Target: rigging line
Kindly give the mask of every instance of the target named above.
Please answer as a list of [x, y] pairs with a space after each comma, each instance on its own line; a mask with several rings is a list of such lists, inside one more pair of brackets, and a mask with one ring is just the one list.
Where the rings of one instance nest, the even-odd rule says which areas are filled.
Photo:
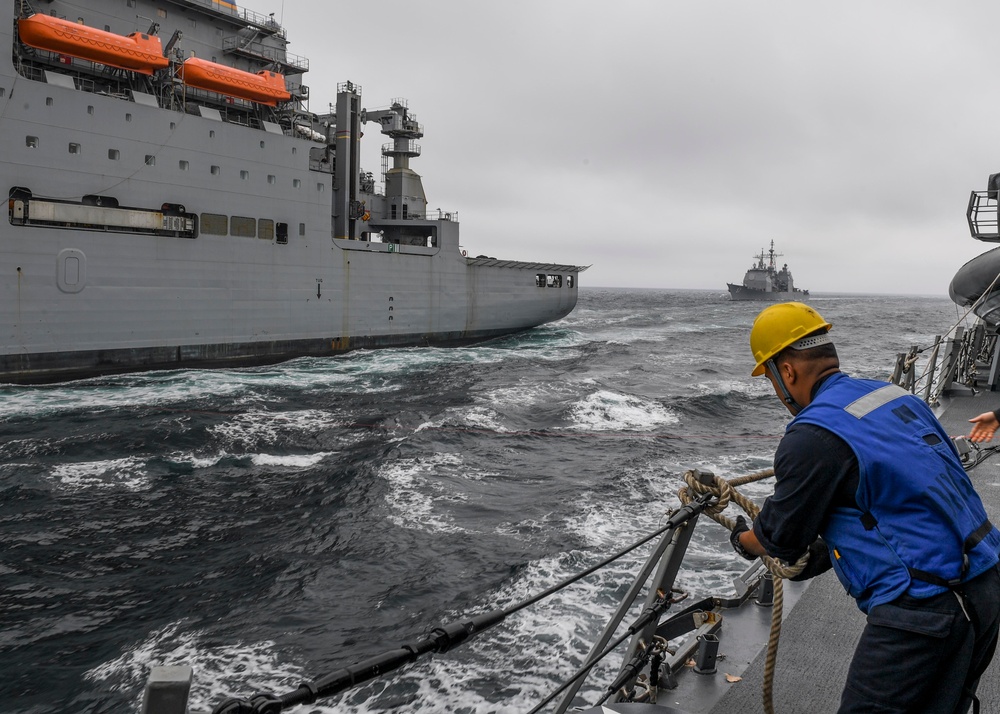
[[[990, 284], [974, 302], [944, 334], [947, 338], [962, 322], [966, 320], [968, 314], [978, 307], [991, 292], [1000, 279], [1000, 273], [998, 273]], [[924, 365], [924, 369], [920, 376], [916, 381], [914, 387], [918, 385], [926, 378], [929, 368], [929, 363]], [[960, 306], [956, 304], [956, 314]], [[928, 348], [924, 347], [919, 351], [922, 352]]]

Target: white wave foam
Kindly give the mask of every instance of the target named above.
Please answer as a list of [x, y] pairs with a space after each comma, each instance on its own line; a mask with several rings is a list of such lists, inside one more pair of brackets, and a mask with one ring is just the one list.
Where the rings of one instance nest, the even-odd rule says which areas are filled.
[[321, 430], [344, 426], [344, 420], [330, 412], [318, 410], [278, 411], [269, 411], [258, 409], [254, 409], [232, 416], [225, 421], [211, 427], [207, 430], [229, 446], [239, 446], [245, 448], [277, 442], [283, 436], [296, 433], [315, 433]]
[[[135, 712], [140, 709], [145, 679], [152, 667], [187, 665], [195, 670], [189, 701], [189, 711], [209, 711], [225, 697], [235, 696], [246, 697], [258, 690], [281, 692], [295, 689], [304, 673], [297, 666], [282, 661], [275, 644], [270, 641], [243, 643], [214, 647], [203, 644], [204, 633], [197, 631], [183, 632], [183, 623], [176, 623], [151, 634], [146, 640], [112, 660], [84, 673], [87, 680], [104, 683], [114, 689], [135, 688]], [[335, 712], [333, 708], [318, 708], [316, 712]]]
[[187, 465], [195, 469], [205, 469], [213, 467], [217, 465], [224, 459], [231, 455], [226, 452], [220, 452], [213, 456], [201, 456], [191, 453], [176, 453], [166, 457], [169, 462], [180, 465]]
[[723, 379], [712, 381], [695, 383], [692, 387], [702, 395], [716, 394], [721, 395], [735, 394], [752, 397], [766, 396], [772, 394], [772, 389], [768, 380], [756, 380]]
[[646, 431], [661, 426], [679, 423], [679, 418], [669, 410], [654, 400], [635, 396], [601, 390], [587, 396], [584, 400], [573, 407], [573, 416], [576, 422], [571, 428], [584, 431]]
[[317, 453], [301, 455], [280, 455], [256, 454], [251, 457], [253, 464], [259, 466], [269, 466], [304, 469], [309, 468], [316, 465], [329, 456], [333, 455], [334, 452], [317, 452]]
[[380, 470], [379, 475], [389, 483], [390, 489], [385, 498], [391, 510], [389, 520], [400, 527], [438, 532], [462, 532], [462, 528], [454, 524], [450, 516], [439, 509], [438, 504], [450, 501], [465, 500], [464, 494], [446, 493], [439, 477], [442, 470], [453, 472], [464, 463], [457, 454], [439, 453], [425, 459], [401, 459], [386, 463]]
[[222, 401], [236, 401], [242, 393], [251, 391], [244, 376], [238, 373], [223, 371], [185, 371], [181, 372], [157, 372], [119, 377], [112, 383], [103, 383], [98, 379], [73, 382], [51, 387], [10, 387], [0, 402], [0, 422], [12, 419], [36, 418], [53, 413], [82, 410], [99, 412], [123, 410], [132, 407], [145, 405], [152, 406], [203, 399], [208, 394]]
[[521, 380], [517, 385], [493, 389], [478, 397], [488, 406], [495, 409], [503, 410], [509, 407], [523, 408], [538, 404], [564, 400], [573, 397], [577, 392], [573, 385], [565, 382], [542, 382]]
[[65, 486], [74, 489], [99, 488], [112, 489], [121, 488], [134, 491], [141, 490], [149, 486], [149, 478], [145, 468], [145, 461], [136, 457], [99, 461], [62, 464], [53, 466], [51, 474]]

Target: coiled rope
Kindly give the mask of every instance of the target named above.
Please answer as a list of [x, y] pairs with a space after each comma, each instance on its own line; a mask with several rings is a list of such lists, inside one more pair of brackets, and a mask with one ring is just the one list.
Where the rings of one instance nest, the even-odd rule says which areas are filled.
[[[718, 499], [718, 503], [703, 510], [706, 515], [732, 532], [736, 522], [722, 514], [731, 501], [739, 505], [751, 520], [755, 520], [761, 509], [751, 500], [737, 491], [736, 487], [768, 478], [774, 475], [773, 469], [767, 469], [730, 480], [715, 476], [712, 485], [707, 485], [698, 480], [694, 470], [686, 472], [683, 477], [686, 485], [679, 490], [678, 496], [684, 506], [702, 493], [713, 493]], [[796, 576], [803, 571], [809, 559], [808, 551], [795, 563], [790, 565], [766, 555], [761, 558], [773, 576], [774, 598], [770, 632], [765, 663], [762, 692], [763, 696], [763, 707], [766, 714], [774, 714], [773, 699], [773, 680], [782, 621], [783, 599], [782, 579]]]

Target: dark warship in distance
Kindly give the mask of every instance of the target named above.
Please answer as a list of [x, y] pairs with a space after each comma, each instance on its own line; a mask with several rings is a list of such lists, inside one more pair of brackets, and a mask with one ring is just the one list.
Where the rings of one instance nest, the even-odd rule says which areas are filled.
[[[326, 356], [361, 348], [464, 344], [525, 330], [566, 316], [576, 306], [580, 267], [563, 263], [497, 259], [460, 246], [458, 212], [429, 208], [420, 177], [412, 168], [424, 130], [404, 98], [365, 108], [359, 83], [340, 82], [335, 101], [320, 98], [321, 112], [310, 111], [309, 60], [288, 51], [289, 38], [274, 13], [261, 14], [224, 0], [7, 0], [0, 9], [0, 39], [11, 49], [0, 62], [0, 167], [9, 194], [8, 219], [0, 228], [0, 383], [50, 382], [125, 371], [265, 364], [301, 356]], [[380, 176], [360, 164], [360, 142], [366, 122], [385, 135]]]
[[775, 252], [773, 239], [767, 252], [763, 248], [759, 254], [754, 256], [755, 262], [745, 274], [742, 285], [727, 283], [731, 299], [735, 301], [764, 301], [777, 302], [793, 300], [800, 301], [809, 297], [809, 292], [795, 287], [792, 275], [786, 263], [778, 270], [774, 259], [783, 255]]

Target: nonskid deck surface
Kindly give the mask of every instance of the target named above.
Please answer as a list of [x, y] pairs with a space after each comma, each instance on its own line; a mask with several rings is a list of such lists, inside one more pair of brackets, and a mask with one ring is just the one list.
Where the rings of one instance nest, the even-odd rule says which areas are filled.
[[[786, 616], [783, 623], [774, 684], [775, 711], [799, 714], [830, 714], [837, 711], [848, 668], [865, 622], [864, 617], [831, 571], [811, 581], [802, 596]], [[705, 711], [714, 714], [755, 714], [763, 711], [761, 694], [765, 654], [761, 651], [739, 681], [710, 709], [689, 708], [692, 714]], [[951, 396], [938, 416], [947, 432], [953, 436], [968, 434], [968, 419], [986, 411], [1000, 407], [1000, 394], [984, 392], [972, 397], [967, 391]], [[973, 484], [982, 498], [992, 522], [1000, 522], [1000, 453], [978, 465], [970, 474]], [[981, 703], [981, 714], [1000, 714], [1000, 656], [982, 677], [978, 692]], [[724, 641], [719, 652], [726, 651]]]

